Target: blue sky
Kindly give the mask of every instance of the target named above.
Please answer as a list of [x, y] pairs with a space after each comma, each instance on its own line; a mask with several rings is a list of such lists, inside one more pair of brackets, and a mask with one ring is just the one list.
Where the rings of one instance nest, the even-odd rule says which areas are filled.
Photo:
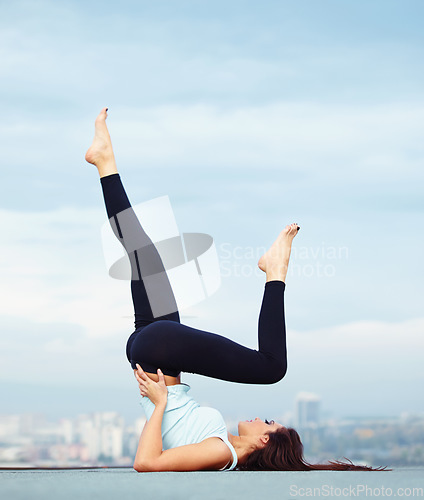
[[109, 106], [108, 123], [121, 175], [133, 204], [168, 194], [181, 231], [210, 233], [214, 238], [223, 271], [222, 286], [213, 297], [183, 313], [183, 320], [195, 327], [215, 331], [256, 349], [256, 327], [264, 279], [255, 268], [260, 249], [270, 245], [282, 227], [293, 220], [301, 224], [287, 281], [286, 308], [288, 331], [289, 369], [286, 379], [271, 387], [241, 386], [184, 374], [199, 402], [216, 406], [227, 416], [244, 418], [277, 416], [291, 409], [298, 391], [317, 392], [322, 398], [323, 410], [336, 415], [393, 415], [405, 411], [424, 411], [417, 394], [424, 381], [422, 292], [423, 154], [422, 127], [424, 115], [422, 1], [376, 1], [275, 1], [83, 2], [0, 2], [1, 177], [2, 265], [0, 317], [0, 394], [9, 398], [2, 412], [38, 410], [57, 415], [112, 408], [135, 417], [139, 411], [137, 390], [124, 355], [126, 338], [133, 330], [128, 283], [109, 279], [102, 255], [100, 228], [106, 218], [97, 172], [83, 160], [93, 134], [93, 120], [103, 106]]

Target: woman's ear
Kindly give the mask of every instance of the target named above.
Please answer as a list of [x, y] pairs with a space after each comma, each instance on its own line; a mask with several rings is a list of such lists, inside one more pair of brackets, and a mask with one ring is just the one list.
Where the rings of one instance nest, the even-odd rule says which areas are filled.
[[268, 443], [269, 439], [269, 434], [265, 434], [261, 436], [260, 437], [260, 443], [264, 446]]

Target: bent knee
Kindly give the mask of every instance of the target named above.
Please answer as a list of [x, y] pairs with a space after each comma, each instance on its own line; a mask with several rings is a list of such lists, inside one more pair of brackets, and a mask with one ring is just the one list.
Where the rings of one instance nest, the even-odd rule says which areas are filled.
[[269, 379], [268, 384], [272, 384], [277, 383], [282, 380], [285, 376], [287, 372], [287, 364], [285, 363], [280, 363], [279, 365], [275, 367], [270, 371], [268, 379]]

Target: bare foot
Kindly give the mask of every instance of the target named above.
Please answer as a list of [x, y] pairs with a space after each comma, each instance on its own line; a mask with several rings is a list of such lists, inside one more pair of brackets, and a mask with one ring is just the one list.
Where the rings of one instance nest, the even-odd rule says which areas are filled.
[[267, 281], [276, 280], [285, 281], [290, 257], [292, 242], [300, 228], [296, 223], [292, 223], [284, 228], [268, 251], [258, 260], [258, 267], [267, 274]]
[[112, 145], [110, 136], [106, 124], [107, 112], [107, 108], [103, 108], [95, 120], [95, 135], [92, 144], [86, 153], [85, 158], [87, 162], [96, 166], [99, 170], [101, 176], [117, 173], [117, 170]]

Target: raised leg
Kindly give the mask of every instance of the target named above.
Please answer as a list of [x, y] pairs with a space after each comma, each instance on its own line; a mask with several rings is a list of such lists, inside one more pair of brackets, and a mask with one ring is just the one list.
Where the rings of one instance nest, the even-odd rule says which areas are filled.
[[[126, 250], [131, 264], [131, 289], [134, 308], [136, 329], [147, 325], [154, 321], [163, 320], [180, 321], [178, 310], [172, 290], [161, 259], [153, 243], [143, 229], [132, 208], [118, 173], [109, 134], [106, 125], [107, 111], [105, 107], [96, 119], [94, 140], [86, 155], [86, 160], [96, 166], [99, 172], [106, 209], [113, 232]], [[154, 277], [147, 289], [144, 280], [148, 277]], [[167, 311], [163, 315], [158, 311]]]
[[176, 377], [180, 372], [194, 373], [231, 382], [258, 384], [271, 384], [277, 382], [283, 378], [287, 370], [286, 333], [284, 306], [285, 283], [281, 278], [286, 276], [289, 260], [292, 241], [298, 230], [297, 224], [292, 224], [283, 230], [270, 250], [259, 260], [259, 265], [267, 274], [258, 325], [258, 350], [251, 349], [217, 334], [196, 329], [181, 324], [160, 321], [147, 326], [142, 333], [134, 338], [129, 346], [128, 355], [133, 367], [138, 363], [147, 371], [153, 373], [159, 368], [167, 375]]

